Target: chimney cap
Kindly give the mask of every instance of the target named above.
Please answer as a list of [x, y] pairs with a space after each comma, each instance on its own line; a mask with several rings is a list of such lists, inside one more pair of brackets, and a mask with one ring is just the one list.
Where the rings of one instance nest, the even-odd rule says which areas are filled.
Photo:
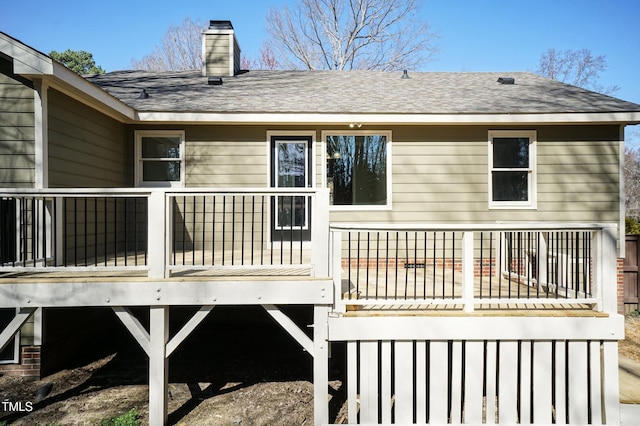
[[210, 20], [209, 29], [228, 30], [233, 30], [233, 26], [230, 20]]

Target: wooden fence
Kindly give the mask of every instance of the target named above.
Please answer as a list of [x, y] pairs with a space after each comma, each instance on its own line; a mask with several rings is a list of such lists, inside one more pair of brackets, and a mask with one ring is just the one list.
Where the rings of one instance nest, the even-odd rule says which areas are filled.
[[623, 268], [624, 274], [624, 314], [640, 309], [640, 276], [639, 272], [640, 264], [640, 235], [626, 235], [626, 255]]

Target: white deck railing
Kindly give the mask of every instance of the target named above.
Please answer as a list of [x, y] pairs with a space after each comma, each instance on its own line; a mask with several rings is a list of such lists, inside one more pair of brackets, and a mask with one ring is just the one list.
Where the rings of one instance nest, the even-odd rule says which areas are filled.
[[351, 306], [392, 308], [396, 307], [464, 309], [541, 306], [569, 308], [586, 307], [605, 312], [616, 312], [616, 224], [540, 223], [509, 223], [450, 225], [333, 224], [329, 227], [329, 199], [327, 190], [299, 188], [179, 189], [66, 189], [39, 190], [0, 190], [0, 273], [83, 272], [90, 274], [137, 274], [160, 280], [175, 275], [239, 276], [334, 276], [336, 310], [345, 311]]
[[592, 308], [598, 311], [615, 313], [617, 308], [616, 295], [616, 238], [617, 226], [613, 224], [543, 223], [497, 223], [461, 225], [392, 225], [332, 224], [332, 268], [336, 293], [335, 298], [339, 310], [346, 311], [349, 307], [390, 309], [399, 308], [431, 309], [440, 307], [470, 312], [477, 308], [492, 309], [520, 307], [524, 309], [539, 308]]
[[142, 271], [152, 278], [165, 278], [172, 274], [205, 273], [220, 275], [293, 275], [328, 276], [328, 191], [302, 188], [276, 189], [235, 189], [90, 189], [0, 190], [0, 223], [4, 224], [0, 231], [0, 272], [36, 273], [47, 272], [87, 272], [94, 273]]

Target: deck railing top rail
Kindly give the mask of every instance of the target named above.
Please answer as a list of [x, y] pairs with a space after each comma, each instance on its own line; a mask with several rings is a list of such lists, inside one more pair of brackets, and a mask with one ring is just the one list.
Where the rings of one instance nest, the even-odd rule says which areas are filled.
[[422, 223], [418, 224], [412, 223], [331, 223], [329, 228], [333, 231], [391, 231], [411, 232], [416, 231], [420, 232], [425, 231], [458, 231], [462, 232], [467, 231], [475, 232], [490, 231], [524, 231], [528, 230], [535, 231], [566, 231], [612, 229], [617, 229], [617, 223], [593, 223], [571, 222], [494, 222], [490, 223]]
[[189, 195], [216, 194], [226, 194], [231, 195], [235, 194], [278, 195], [294, 194], [307, 195], [312, 195], [318, 193], [320, 189], [314, 188], [267, 188], [257, 187], [217, 188], [213, 187], [191, 188], [149, 188], [145, 187], [127, 188], [122, 188], [46, 188], [42, 189], [26, 188], [0, 188], [0, 197], [45, 197], [58, 196], [73, 197], [96, 196], [100, 197], [119, 196], [142, 196], [149, 195], [153, 193], [162, 193], [170, 195], [189, 194]]

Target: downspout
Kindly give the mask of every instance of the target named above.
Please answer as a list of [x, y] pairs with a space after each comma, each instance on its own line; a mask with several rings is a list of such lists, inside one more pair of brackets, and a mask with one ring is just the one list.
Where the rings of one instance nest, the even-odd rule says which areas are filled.
[[620, 201], [619, 204], [620, 216], [618, 246], [618, 258], [625, 258], [625, 239], [626, 227], [625, 222], [626, 214], [625, 179], [624, 169], [625, 167], [625, 125], [621, 124], [619, 128], [619, 190], [620, 192], [619, 197]]

